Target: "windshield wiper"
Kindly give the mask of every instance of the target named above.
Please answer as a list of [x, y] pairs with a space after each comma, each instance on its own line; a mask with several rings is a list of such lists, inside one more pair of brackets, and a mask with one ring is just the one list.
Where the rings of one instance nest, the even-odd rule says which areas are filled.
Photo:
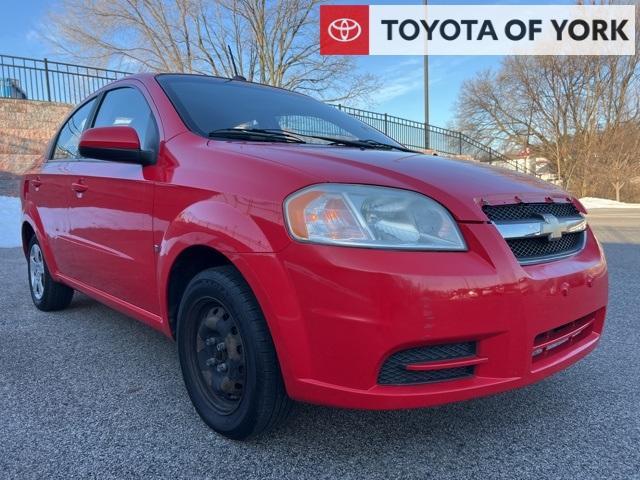
[[279, 129], [256, 129], [234, 128], [225, 128], [212, 131], [207, 135], [211, 138], [237, 138], [268, 141], [278, 141], [290, 143], [307, 143], [301, 137], [311, 138], [325, 141], [332, 145], [341, 145], [365, 149], [393, 150], [393, 149], [405, 152], [416, 153], [415, 151], [402, 146], [384, 143], [372, 139], [360, 140], [348, 140], [343, 138], [308, 134]]
[[352, 147], [368, 149], [374, 149], [389, 150], [393, 149], [401, 151], [415, 153], [413, 150], [400, 146], [380, 142], [371, 139], [363, 140], [358, 139], [354, 140], [349, 140], [337, 137], [333, 137], [327, 136], [306, 134], [298, 132], [292, 132], [287, 130], [265, 129], [264, 132], [282, 133], [297, 137], [303, 137], [317, 139], [329, 142], [332, 145], [342, 145]]
[[360, 140], [360, 142], [382, 149], [393, 149], [405, 152], [418, 153], [413, 150], [406, 147], [397, 145], [389, 144], [381, 142], [371, 139], [364, 140]]
[[260, 141], [272, 141], [290, 143], [307, 143], [303, 140], [296, 136], [283, 131], [273, 131], [261, 129], [227, 128], [222, 129], [218, 129], [208, 133], [208, 138], [217, 138], [240, 139]]

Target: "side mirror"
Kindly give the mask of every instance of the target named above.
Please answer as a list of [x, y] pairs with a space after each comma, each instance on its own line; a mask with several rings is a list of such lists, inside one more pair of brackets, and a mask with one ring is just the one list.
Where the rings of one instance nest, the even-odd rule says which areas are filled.
[[155, 160], [153, 152], [141, 150], [140, 141], [137, 132], [132, 127], [124, 126], [112, 126], [110, 127], [99, 127], [86, 130], [82, 133], [79, 144], [79, 154], [84, 157], [127, 163], [133, 163], [143, 165], [148, 165], [153, 164]]

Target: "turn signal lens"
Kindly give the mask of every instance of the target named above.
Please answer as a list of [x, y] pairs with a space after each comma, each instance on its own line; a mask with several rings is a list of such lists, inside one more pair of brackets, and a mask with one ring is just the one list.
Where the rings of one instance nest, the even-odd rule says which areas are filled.
[[327, 239], [344, 241], [368, 239], [367, 235], [350, 209], [342, 195], [330, 192], [310, 191], [291, 199], [288, 206], [290, 228], [294, 236], [302, 240], [318, 240]]
[[285, 209], [287, 224], [293, 237], [301, 241], [352, 246], [428, 250], [465, 250], [466, 246], [455, 222], [447, 210], [432, 199], [414, 192], [391, 188], [362, 185], [326, 184], [306, 188], [290, 196], [285, 202]]

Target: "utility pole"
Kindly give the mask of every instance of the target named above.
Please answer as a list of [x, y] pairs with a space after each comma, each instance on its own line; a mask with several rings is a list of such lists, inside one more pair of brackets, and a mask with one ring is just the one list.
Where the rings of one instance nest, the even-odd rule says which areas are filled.
[[[423, 64], [424, 62], [424, 107], [425, 129], [425, 149], [430, 149], [430, 141], [429, 118], [429, 59], [428, 54], [425, 54]], [[425, 10], [428, 5], [428, 0], [424, 0]]]

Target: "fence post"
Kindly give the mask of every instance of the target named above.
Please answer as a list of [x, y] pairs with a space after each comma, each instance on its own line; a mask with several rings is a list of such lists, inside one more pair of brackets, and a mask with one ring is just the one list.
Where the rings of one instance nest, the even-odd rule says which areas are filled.
[[44, 66], [46, 82], [47, 98], [48, 101], [51, 102], [51, 97], [50, 86], [49, 75], [48, 60], [46, 57], [44, 60]]
[[342, 109], [342, 105], [340, 104], [338, 104], [338, 110], [341, 111]]
[[425, 150], [428, 150], [430, 147], [430, 126], [425, 121], [424, 126], [424, 138]]
[[388, 114], [386, 113], [384, 113], [384, 133], [387, 134], [388, 132]]

